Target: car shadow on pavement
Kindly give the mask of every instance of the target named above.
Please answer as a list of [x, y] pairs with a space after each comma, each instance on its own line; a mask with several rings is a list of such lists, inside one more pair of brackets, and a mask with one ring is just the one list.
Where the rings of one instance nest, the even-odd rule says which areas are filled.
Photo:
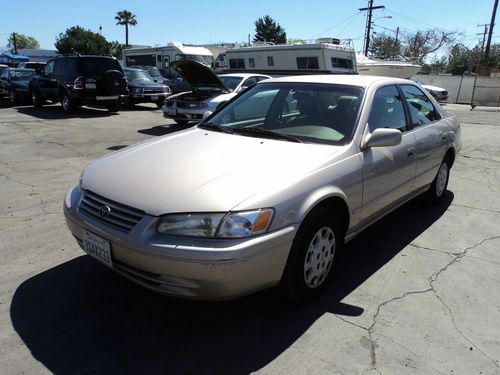
[[62, 109], [60, 105], [48, 105], [40, 108], [31, 106], [23, 107], [17, 107], [17, 112], [44, 120], [52, 120], [76, 118], [96, 118], [113, 116], [119, 114], [116, 112], [109, 111], [106, 109], [100, 109], [88, 107], [79, 107], [75, 109], [70, 113], [65, 113]]
[[15, 292], [11, 305], [11, 317], [14, 328], [36, 359], [54, 373], [61, 374], [86, 373], [118, 373], [213, 374], [221, 373], [244, 374], [261, 369], [281, 354], [306, 332], [313, 323], [327, 312], [345, 316], [358, 316], [364, 312], [363, 306], [351, 306], [340, 302], [389, 261], [444, 214], [454, 198], [448, 191], [441, 205], [429, 208], [416, 201], [407, 204], [373, 226], [348, 244], [337, 260], [330, 286], [320, 299], [307, 306], [299, 306], [280, 300], [272, 290], [232, 301], [213, 303], [177, 300], [152, 293], [120, 277], [87, 256], [81, 256], [32, 277], [21, 284]]
[[150, 128], [142, 129], [141, 129], [136, 132], [143, 134], [155, 136], [161, 136], [179, 131], [187, 129], [194, 126], [195, 125], [184, 125], [174, 124], [171, 124], [167, 125], [163, 125], [155, 126]]

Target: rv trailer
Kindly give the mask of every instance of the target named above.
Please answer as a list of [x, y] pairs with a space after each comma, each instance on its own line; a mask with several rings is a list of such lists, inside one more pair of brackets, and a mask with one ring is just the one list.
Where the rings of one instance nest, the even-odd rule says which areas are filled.
[[250, 72], [273, 75], [322, 74], [357, 74], [357, 68], [355, 51], [349, 47], [336, 44], [317, 41], [313, 44], [303, 44], [277, 45], [269, 44], [229, 49], [223, 57], [219, 56], [218, 65], [225, 65], [225, 72]]

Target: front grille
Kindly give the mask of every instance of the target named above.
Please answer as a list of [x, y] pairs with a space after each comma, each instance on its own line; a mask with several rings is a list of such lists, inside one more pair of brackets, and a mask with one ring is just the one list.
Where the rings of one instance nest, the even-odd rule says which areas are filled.
[[83, 213], [92, 218], [108, 225], [113, 228], [127, 233], [131, 231], [134, 226], [144, 217], [145, 212], [108, 199], [94, 193], [88, 190], [85, 190], [78, 209]]

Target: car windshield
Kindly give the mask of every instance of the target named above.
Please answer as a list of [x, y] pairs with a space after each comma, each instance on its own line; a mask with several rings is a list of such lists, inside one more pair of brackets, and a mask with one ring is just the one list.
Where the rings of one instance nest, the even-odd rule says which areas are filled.
[[10, 72], [11, 76], [11, 80], [14, 81], [24, 81], [32, 79], [30, 78], [34, 76], [35, 76], [36, 72], [35, 70], [14, 70]]
[[229, 132], [255, 136], [264, 136], [275, 133], [295, 138], [303, 142], [338, 144], [344, 144], [349, 141], [354, 130], [364, 92], [363, 88], [355, 86], [327, 84], [299, 83], [264, 83], [255, 86], [231, 102], [209, 120], [209, 124], [224, 128]]
[[239, 77], [229, 76], [220, 76], [218, 77], [224, 85], [226, 87], [232, 91], [234, 91], [238, 85], [239, 85], [243, 78]]
[[179, 59], [182, 60], [191, 60], [196, 61], [208, 66], [212, 66], [213, 62], [214, 61], [213, 56], [200, 55], [182, 54], [183, 55], [179, 55]]
[[152, 82], [154, 81], [150, 75], [144, 70], [128, 70], [128, 69], [124, 71], [124, 72], [129, 82], [141, 81], [146, 82]]

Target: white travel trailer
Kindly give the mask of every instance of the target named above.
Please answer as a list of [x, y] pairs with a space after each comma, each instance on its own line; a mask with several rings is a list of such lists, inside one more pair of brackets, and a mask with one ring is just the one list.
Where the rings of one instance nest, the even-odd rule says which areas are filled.
[[[272, 75], [321, 74], [329, 73], [338, 74], [357, 74], [356, 54], [352, 48], [338, 44], [328, 43], [323, 43], [318, 41], [314, 44], [269, 45], [265, 45], [235, 48], [228, 50], [223, 58], [219, 57], [218, 61], [219, 67], [222, 59], [224, 61], [226, 72], [255, 72]], [[331, 40], [335, 43], [335, 39]]]
[[180, 60], [192, 60], [197, 61], [209, 67], [213, 67], [214, 59], [213, 55], [207, 48], [182, 44], [182, 43], [172, 42], [164, 46], [125, 49], [123, 52], [124, 65], [128, 67], [135, 66], [149, 66], [156, 67], [159, 69], [169, 69], [170, 62]]

